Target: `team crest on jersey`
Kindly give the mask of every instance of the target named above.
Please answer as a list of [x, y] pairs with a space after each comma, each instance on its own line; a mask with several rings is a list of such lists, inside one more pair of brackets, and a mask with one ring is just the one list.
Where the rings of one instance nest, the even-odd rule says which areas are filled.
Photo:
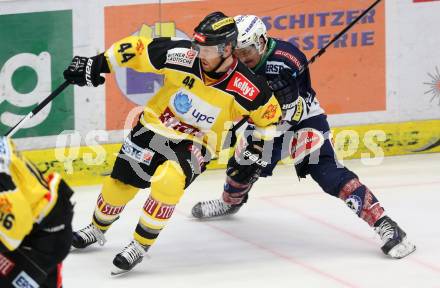
[[139, 55], [143, 53], [145, 49], [145, 45], [143, 43], [141, 39], [139, 39], [136, 45], [136, 51], [138, 55]]
[[175, 94], [171, 97], [169, 105], [175, 110], [175, 114], [180, 118], [186, 123], [194, 127], [200, 128], [202, 130], [209, 130], [215, 122], [221, 110], [219, 107], [216, 107], [209, 103], [203, 100], [190, 92], [182, 88]]
[[231, 78], [226, 88], [227, 91], [231, 91], [236, 93], [245, 98], [251, 101], [255, 100], [255, 98], [259, 95], [260, 91], [253, 83], [242, 74], [241, 73], [236, 71], [232, 77]]
[[284, 63], [283, 62], [275, 61], [267, 61], [266, 66], [265, 73], [268, 74], [273, 74], [278, 75], [283, 68], [290, 69], [290, 67]]
[[279, 105], [276, 105], [270, 104], [267, 108], [263, 114], [262, 118], [265, 119], [270, 120], [274, 118], [276, 114], [278, 106]]
[[188, 67], [192, 67], [198, 54], [198, 52], [192, 49], [184, 48], [175, 48], [168, 50], [165, 63], [182, 66]]
[[315, 129], [311, 128], [304, 128], [297, 131], [291, 141], [289, 149], [292, 158], [295, 164], [299, 163], [307, 156], [319, 149], [323, 145], [325, 140], [323, 134], [319, 131]]

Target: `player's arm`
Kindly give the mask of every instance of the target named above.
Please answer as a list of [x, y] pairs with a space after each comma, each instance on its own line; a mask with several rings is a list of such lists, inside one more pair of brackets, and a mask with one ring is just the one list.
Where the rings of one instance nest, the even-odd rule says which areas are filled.
[[277, 132], [275, 124], [279, 122], [282, 112], [279, 104], [268, 88], [263, 97], [265, 98], [257, 108], [250, 111], [249, 116], [255, 127], [255, 130], [252, 130], [250, 135], [245, 134], [244, 143], [239, 144], [233, 157], [229, 160], [227, 170], [228, 180], [232, 180], [231, 185], [235, 182], [238, 186], [249, 185], [257, 180], [262, 169], [267, 166], [271, 156], [271, 144], [266, 145], [275, 137]]
[[307, 111], [306, 106], [306, 102], [304, 98], [300, 93], [299, 88], [298, 81], [296, 77], [296, 71], [287, 68], [283, 68], [280, 72], [279, 76], [269, 84], [272, 90], [280, 105], [283, 112], [283, 120], [289, 122], [294, 125], [300, 122], [305, 116]]
[[21, 243], [24, 237], [31, 231], [33, 224], [33, 217], [31, 208], [26, 200], [16, 186], [10, 173], [10, 165], [12, 154], [12, 149], [10, 144], [6, 138], [2, 137], [0, 139], [0, 252], [15, 250]]
[[114, 43], [106, 52], [89, 58], [87, 57], [75, 56], [69, 66], [64, 72], [64, 76], [71, 84], [75, 84], [81, 86], [98, 86], [104, 83], [106, 79], [100, 74], [113, 72], [116, 68], [130, 68], [139, 72], [149, 72], [158, 74], [162, 74], [165, 64], [168, 50], [180, 45], [179, 41], [174, 41], [166, 37], [153, 39], [149, 38], [134, 36], [130, 36]]

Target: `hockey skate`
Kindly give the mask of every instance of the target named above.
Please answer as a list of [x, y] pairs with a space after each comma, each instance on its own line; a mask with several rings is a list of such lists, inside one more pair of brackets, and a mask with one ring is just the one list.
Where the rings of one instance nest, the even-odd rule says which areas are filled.
[[87, 247], [97, 242], [101, 246], [105, 245], [106, 240], [102, 231], [99, 229], [93, 224], [89, 224], [88, 226], [75, 232], [73, 232], [72, 241], [72, 246], [77, 249], [82, 249]]
[[235, 214], [239, 211], [243, 204], [235, 205], [229, 205], [225, 203], [220, 199], [198, 202], [192, 209], [192, 214], [195, 218], [202, 219], [206, 219], [223, 216]]
[[132, 240], [122, 251], [115, 256], [113, 263], [115, 267], [111, 273], [112, 276], [120, 275], [128, 272], [134, 268], [138, 264], [142, 261], [147, 249], [138, 242], [136, 240]]
[[392, 220], [388, 216], [384, 216], [375, 223], [374, 228], [376, 232], [380, 237], [383, 242], [381, 249], [385, 254], [391, 257], [396, 259], [400, 259], [410, 254], [416, 250], [416, 246], [408, 241], [406, 237], [406, 233]]

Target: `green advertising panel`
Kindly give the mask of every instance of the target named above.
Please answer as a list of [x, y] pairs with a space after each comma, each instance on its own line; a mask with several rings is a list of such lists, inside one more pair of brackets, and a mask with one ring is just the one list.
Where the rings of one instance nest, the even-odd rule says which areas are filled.
[[[72, 10], [61, 11], [0, 15], [0, 68], [0, 134], [3, 135], [64, 81], [62, 73], [65, 68], [70, 62], [73, 53], [72, 20]], [[15, 134], [14, 138], [55, 135], [65, 130], [74, 129], [74, 109], [73, 88], [69, 87], [43, 110]]]

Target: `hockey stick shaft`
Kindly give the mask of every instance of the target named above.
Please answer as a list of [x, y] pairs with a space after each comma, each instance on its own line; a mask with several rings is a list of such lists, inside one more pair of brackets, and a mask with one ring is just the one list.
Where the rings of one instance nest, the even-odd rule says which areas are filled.
[[377, 0], [372, 4], [362, 13], [341, 31], [328, 43], [322, 48], [314, 55], [312, 56], [305, 66], [304, 65], [300, 71], [301, 74], [308, 66], [316, 61], [316, 59], [323, 55], [326, 51], [326, 49], [330, 46], [346, 33], [349, 30], [366, 15], [378, 4], [383, 0]]
[[[341, 37], [374, 8], [378, 4], [383, 0], [377, 0], [372, 4], [362, 13], [341, 31], [328, 43], [315, 54], [309, 60], [306, 64], [299, 69], [299, 73], [293, 77], [297, 77], [303, 73], [307, 69], [309, 65], [313, 63], [321, 56], [325, 53], [327, 48], [335, 42]], [[235, 145], [236, 139], [235, 135], [237, 130], [248, 120], [249, 116], [245, 116], [230, 129], [230, 132], [233, 133], [233, 139], [231, 139], [231, 146]]]
[[66, 88], [69, 86], [69, 82], [65, 81], [46, 98], [36, 107], [22, 119], [13, 127], [7, 132], [5, 136], [7, 137], [11, 137], [23, 126], [26, 121], [30, 119], [38, 113], [49, 103], [56, 97]]

